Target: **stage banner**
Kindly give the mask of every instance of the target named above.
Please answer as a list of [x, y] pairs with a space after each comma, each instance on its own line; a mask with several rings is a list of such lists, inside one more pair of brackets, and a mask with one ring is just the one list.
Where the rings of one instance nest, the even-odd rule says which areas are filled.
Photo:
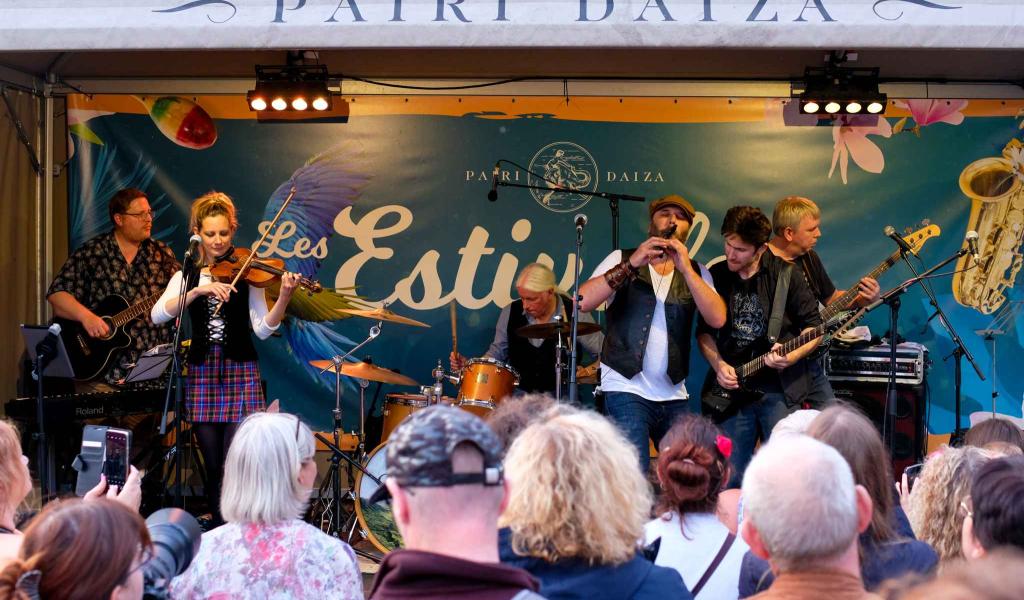
[[147, 49], [444, 48], [533, 47], [728, 48], [891, 48], [1016, 49], [1024, 46], [1024, 14], [1015, 0], [551, 0], [466, 2], [462, 0], [81, 0], [71, 1], [7, 0], [0, 6], [0, 50], [53, 50], [58, 51]]
[[[456, 308], [459, 352], [472, 358], [487, 351], [500, 310], [515, 298], [514, 279], [521, 267], [536, 261], [552, 266], [564, 290], [572, 287], [576, 214], [588, 215], [582, 254], [584, 278], [612, 249], [612, 205], [608, 200], [554, 189], [559, 186], [653, 198], [678, 192], [698, 209], [687, 244], [694, 258], [709, 265], [722, 259], [721, 220], [730, 205], [757, 205], [770, 215], [776, 202], [789, 194], [810, 197], [822, 207], [822, 235], [816, 247], [837, 287], [851, 286], [894, 252], [896, 244], [882, 232], [888, 224], [903, 233], [922, 232], [913, 266], [921, 272], [957, 253], [970, 229], [979, 233], [979, 266], [970, 255], [953, 261], [929, 280], [933, 291], [986, 377], [984, 382], [963, 362], [963, 415], [989, 409], [995, 392], [997, 411], [1020, 417], [1024, 382], [1014, 374], [1013, 359], [1024, 351], [1018, 308], [1024, 297], [1015, 287], [1024, 227], [1020, 101], [895, 100], [883, 118], [843, 118], [821, 121], [798, 115], [788, 99], [563, 97], [347, 97], [347, 123], [257, 123], [242, 97], [98, 96], [69, 99], [71, 248], [110, 228], [105, 202], [118, 188], [133, 186], [146, 190], [157, 214], [153, 232], [181, 257], [190, 234], [186, 221], [191, 200], [214, 189], [232, 196], [239, 209], [238, 247], [255, 243], [294, 185], [296, 197], [258, 250], [259, 256], [283, 259], [287, 268], [317, 279], [329, 290], [311, 297], [297, 291], [278, 336], [257, 344], [269, 396], [321, 427], [328, 427], [334, 402], [333, 377], [319, 374], [308, 362], [346, 352], [365, 339], [377, 321], [338, 313], [337, 308], [379, 305], [430, 327], [383, 322], [381, 334], [352, 356], [397, 371], [426, 386], [439, 362], [446, 368], [452, 347], [451, 306]], [[923, 290], [917, 285], [903, 295], [899, 335], [928, 349], [928, 423], [933, 432], [952, 430], [954, 403], [953, 345]], [[647, 237], [647, 203], [620, 201], [620, 246], [633, 247]], [[379, 412], [386, 393], [418, 393], [415, 387], [371, 384], [365, 390], [365, 406]], [[346, 377], [343, 398], [345, 427], [357, 426], [360, 386]], [[898, 263], [878, 278], [884, 291], [913, 276], [906, 264]], [[708, 368], [695, 349], [686, 387], [695, 395]], [[888, 333], [889, 313], [883, 305], [864, 321], [876, 337]], [[498, 185], [496, 201], [487, 201], [496, 164], [499, 183], [539, 186], [541, 191]], [[993, 326], [1000, 331], [988, 342], [976, 332]], [[999, 356], [1001, 369], [993, 372], [993, 356]]]

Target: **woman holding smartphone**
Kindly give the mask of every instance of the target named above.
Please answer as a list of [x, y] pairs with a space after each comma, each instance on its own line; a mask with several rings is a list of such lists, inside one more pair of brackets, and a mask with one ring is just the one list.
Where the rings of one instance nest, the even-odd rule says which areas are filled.
[[[279, 298], [269, 311], [263, 289], [248, 286], [243, 280], [234, 285], [213, 280], [208, 267], [219, 258], [233, 252], [232, 239], [239, 225], [233, 201], [224, 193], [210, 192], [195, 200], [191, 208], [190, 225], [192, 232], [200, 236], [203, 264], [196, 285], [185, 294], [184, 306], [188, 311], [192, 326], [192, 338], [187, 357], [186, 408], [205, 463], [207, 475], [207, 496], [216, 526], [222, 523], [219, 508], [219, 499], [224, 459], [238, 423], [251, 413], [263, 410], [265, 405], [256, 351], [250, 333], [264, 340], [277, 329], [284, 317], [286, 307], [298, 282], [299, 276], [288, 272], [281, 277]], [[151, 316], [154, 323], [161, 324], [177, 317], [182, 312], [179, 297], [183, 274], [179, 270], [172, 277], [163, 295], [152, 308]]]

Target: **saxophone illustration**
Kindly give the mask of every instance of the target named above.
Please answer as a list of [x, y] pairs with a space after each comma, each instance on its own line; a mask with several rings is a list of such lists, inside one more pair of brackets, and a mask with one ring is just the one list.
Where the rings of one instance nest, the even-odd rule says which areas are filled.
[[1021, 243], [1024, 236], [1024, 158], [1020, 141], [1013, 139], [1004, 149], [1002, 157], [983, 158], [968, 165], [962, 172], [959, 179], [960, 188], [972, 203], [967, 230], [977, 230], [979, 259], [977, 266], [971, 269], [973, 258], [969, 253], [958, 260], [952, 283], [953, 294], [959, 304], [975, 308], [983, 314], [993, 314], [1006, 300], [1006, 290], [1014, 286], [1015, 279], [1022, 265]]

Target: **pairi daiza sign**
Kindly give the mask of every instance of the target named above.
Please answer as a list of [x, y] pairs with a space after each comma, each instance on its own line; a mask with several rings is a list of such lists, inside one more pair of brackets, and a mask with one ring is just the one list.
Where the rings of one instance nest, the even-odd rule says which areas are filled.
[[734, 47], [837, 48], [1024, 48], [1024, 13], [1015, 0], [95, 0], [87, 2], [44, 2], [40, 0], [7, 0], [0, 4], [0, 50], [204, 49], [225, 48], [397, 48], [552, 47], [650, 47], [711, 48]]

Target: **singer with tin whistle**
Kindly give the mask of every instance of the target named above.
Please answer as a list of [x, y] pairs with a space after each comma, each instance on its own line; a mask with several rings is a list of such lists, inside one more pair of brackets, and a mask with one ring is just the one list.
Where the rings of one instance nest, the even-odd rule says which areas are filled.
[[612, 251], [596, 268], [591, 279], [581, 285], [581, 310], [590, 311], [606, 303], [607, 326], [601, 356], [601, 385], [608, 415], [635, 445], [640, 455], [640, 466], [645, 473], [649, 464], [649, 438], [657, 445], [678, 415], [688, 412], [688, 394], [684, 381], [687, 375], [696, 313], [700, 313], [707, 322], [721, 326], [726, 319], [726, 305], [715, 290], [708, 269], [690, 257], [684, 242], [692, 226], [695, 210], [689, 202], [678, 195], [672, 194], [652, 201], [649, 207], [649, 238], [633, 249]]

